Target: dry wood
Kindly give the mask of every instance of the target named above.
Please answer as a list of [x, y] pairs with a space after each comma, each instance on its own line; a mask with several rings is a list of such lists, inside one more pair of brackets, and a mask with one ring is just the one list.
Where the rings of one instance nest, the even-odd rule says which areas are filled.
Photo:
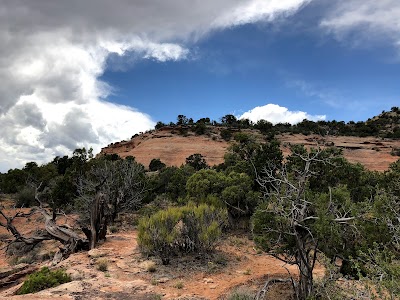
[[22, 268], [24, 269], [18, 271], [18, 268], [15, 273], [11, 274], [8, 276], [0, 280], [0, 288], [3, 287], [8, 286], [12, 284], [19, 283], [19, 279], [20, 279], [38, 270], [40, 268], [37, 266], [30, 266], [26, 265], [26, 268]]
[[29, 267], [29, 265], [27, 264], [21, 264], [19, 265], [18, 265], [13, 268], [10, 268], [12, 267], [6, 269], [0, 270], [0, 279], [6, 278], [7, 277], [13, 274], [21, 271]]
[[[56, 240], [62, 243], [63, 247], [56, 255], [57, 259], [53, 260], [53, 263], [57, 263], [71, 254], [83, 249], [88, 248], [88, 241], [82, 238], [73, 231], [65, 227], [56, 224], [56, 220], [57, 214], [53, 211], [49, 211], [44, 207], [39, 197], [39, 192], [40, 184], [36, 189], [35, 198], [39, 205], [26, 214], [18, 212], [12, 217], [6, 215], [0, 207], [0, 215], [4, 218], [5, 222], [0, 222], [0, 226], [5, 228], [13, 235], [14, 239], [8, 244], [10, 245], [17, 242], [22, 242], [28, 245], [35, 245], [45, 240]], [[45, 218], [45, 232], [31, 236], [22, 235], [12, 222], [17, 218], [26, 218], [38, 212]]]
[[282, 283], [287, 282], [291, 282], [292, 280], [293, 279], [285, 278], [287, 279], [281, 278], [267, 278], [267, 280], [264, 285], [262, 289], [257, 293], [255, 300], [261, 300], [265, 299], [265, 296], [267, 292], [270, 285], [278, 282]]

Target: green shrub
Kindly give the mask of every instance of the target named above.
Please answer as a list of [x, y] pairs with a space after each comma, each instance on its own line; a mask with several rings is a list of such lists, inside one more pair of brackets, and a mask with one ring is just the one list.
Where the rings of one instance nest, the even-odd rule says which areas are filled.
[[32, 188], [28, 187], [24, 187], [17, 195], [17, 199], [16, 204], [17, 207], [29, 207], [35, 203], [35, 190]]
[[151, 203], [141, 207], [137, 212], [139, 216], [150, 216], [158, 212], [161, 208], [153, 203]]
[[393, 149], [392, 147], [391, 154], [393, 156], [400, 156], [400, 148], [398, 148], [394, 147]]
[[186, 158], [186, 164], [192, 167], [197, 171], [201, 170], [202, 169], [206, 169], [210, 166], [208, 166], [206, 161], [202, 154], [196, 153], [195, 153]]
[[165, 163], [164, 163], [158, 158], [156, 159], [152, 159], [149, 165], [149, 170], [152, 171], [157, 171], [162, 169], [166, 167]]
[[203, 123], [197, 123], [192, 130], [197, 134], [195, 135], [202, 135], [206, 133], [207, 132], [207, 128], [205, 124]]
[[224, 130], [221, 130], [220, 134], [221, 138], [225, 140], [226, 141], [230, 141], [231, 137], [232, 137], [232, 133], [231, 131], [227, 129], [222, 129]]
[[33, 293], [49, 288], [57, 286], [71, 281], [71, 279], [69, 275], [65, 273], [65, 271], [60, 269], [58, 270], [50, 271], [48, 267], [43, 267], [41, 270], [29, 275], [28, 279], [24, 282], [20, 289], [16, 293], [20, 295], [24, 294]]
[[181, 212], [174, 208], [170, 208], [167, 210], [163, 210], [158, 212], [152, 216], [143, 218], [139, 220], [138, 231], [138, 242], [143, 252], [156, 255], [161, 257], [163, 263], [167, 264], [170, 256], [173, 251], [173, 247], [172, 243], [178, 238], [178, 230], [175, 228], [181, 216]]
[[142, 218], [139, 222], [138, 231], [139, 229], [138, 238], [139, 245], [143, 253], [155, 255], [160, 257], [164, 264], [168, 264], [171, 256], [184, 253], [192, 252], [205, 253], [213, 249], [221, 234], [221, 225], [225, 223], [227, 218], [226, 210], [220, 209], [203, 204], [198, 206], [190, 205], [177, 208], [169, 208], [166, 210], [160, 211], [152, 216]]
[[242, 132], [238, 132], [234, 134], [234, 140], [239, 143], [241, 144], [245, 144], [249, 143], [253, 139], [251, 135]]
[[115, 233], [118, 232], [118, 227], [114, 225], [113, 225], [109, 227], [109, 229], [111, 233]]

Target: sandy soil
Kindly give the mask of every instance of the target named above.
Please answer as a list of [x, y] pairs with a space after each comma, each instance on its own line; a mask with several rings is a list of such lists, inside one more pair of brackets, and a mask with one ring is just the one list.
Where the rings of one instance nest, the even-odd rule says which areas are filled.
[[[162, 265], [161, 261], [155, 258], [148, 258], [141, 255], [137, 242], [137, 230], [131, 229], [125, 231], [109, 234], [107, 240], [96, 249], [89, 252], [83, 252], [72, 255], [67, 259], [61, 262], [58, 266], [66, 269], [73, 278], [72, 282], [31, 295], [17, 296], [13, 295], [21, 284], [4, 290], [0, 291], [0, 299], [106, 299], [221, 299], [232, 290], [238, 287], [244, 287], [254, 290], [258, 290], [268, 277], [278, 277], [287, 278], [289, 272], [296, 276], [298, 270], [292, 266], [284, 266], [282, 262], [257, 250], [253, 242], [244, 233], [230, 234], [222, 238], [215, 253], [206, 257], [187, 256], [174, 258], [168, 266]], [[36, 216], [27, 221], [17, 218], [15, 224], [24, 232], [33, 232], [41, 223], [40, 217]], [[3, 248], [0, 252], [0, 270], [8, 267], [11, 260], [7, 257]], [[100, 260], [106, 261], [108, 265], [108, 271], [102, 272], [97, 269]], [[3, 240], [9, 237], [4, 229], [0, 227], [0, 234]], [[316, 268], [316, 276], [322, 276], [324, 270], [320, 266]], [[53, 244], [44, 248], [48, 251], [54, 251], [57, 245]], [[65, 222], [73, 222], [73, 218], [69, 218], [60, 221]], [[50, 264], [45, 261], [42, 265]], [[9, 209], [7, 213], [13, 212]]]
[[[133, 230], [110, 235], [106, 242], [93, 252], [74, 254], [58, 266], [66, 268], [75, 280], [55, 288], [40, 292], [35, 295], [11, 296], [18, 286], [17, 286], [0, 293], [0, 299], [140, 299], [156, 295], [161, 295], [162, 299], [193, 298], [218, 299], [236, 287], [243, 286], [255, 286], [260, 287], [267, 277], [288, 277], [287, 268], [291, 273], [296, 274], [296, 269], [291, 266], [284, 267], [282, 262], [267, 255], [258, 253], [254, 248], [254, 244], [244, 236], [234, 236], [226, 237], [221, 243], [216, 253], [208, 258], [199, 258], [191, 257], [174, 259], [169, 266], [164, 266], [156, 259], [149, 260], [141, 255], [136, 242], [137, 232]], [[96, 261], [101, 259], [108, 261], [108, 272], [102, 272], [96, 269]], [[155, 272], [149, 272], [147, 267], [155, 263]], [[322, 268], [317, 268], [316, 273], [322, 275]], [[0, 260], [4, 260], [3, 254]]]

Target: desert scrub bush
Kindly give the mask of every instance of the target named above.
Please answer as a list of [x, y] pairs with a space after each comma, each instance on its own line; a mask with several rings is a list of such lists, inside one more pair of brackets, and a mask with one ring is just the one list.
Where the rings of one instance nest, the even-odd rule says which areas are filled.
[[23, 263], [27, 263], [29, 264], [34, 262], [38, 260], [38, 259], [37, 255], [39, 251], [39, 247], [38, 247], [34, 245], [28, 245], [22, 242], [16, 242], [9, 245], [6, 250], [6, 254], [13, 258], [15, 264]]
[[142, 252], [146, 254], [153, 254], [160, 257], [165, 265], [168, 263], [173, 251], [173, 243], [178, 237], [178, 230], [176, 226], [181, 216], [180, 210], [174, 208], [170, 208], [167, 210], [160, 211], [153, 215], [154, 216], [144, 217], [139, 220], [138, 229], [138, 242]]
[[393, 156], [400, 156], [400, 148], [395, 148], [397, 147], [393, 148], [392, 147], [391, 154]]
[[139, 216], [150, 216], [156, 213], [160, 210], [160, 207], [152, 203], [147, 205], [146, 205], [140, 208], [138, 211]]
[[153, 262], [151, 262], [147, 264], [146, 269], [148, 272], [153, 273], [157, 271], [157, 268], [155, 263]]
[[231, 131], [227, 129], [222, 129], [224, 130], [221, 130], [220, 134], [221, 138], [225, 140], [226, 141], [230, 141], [231, 137], [232, 137], [232, 133]]
[[229, 300], [250, 300], [254, 299], [255, 295], [251, 292], [247, 290], [243, 289], [238, 289], [234, 291], [229, 295], [228, 295], [226, 299]]
[[60, 269], [58, 270], [50, 271], [48, 267], [43, 267], [42, 269], [30, 275], [17, 292], [18, 295], [33, 293], [49, 288], [57, 286], [71, 281], [70, 277], [65, 271]]
[[168, 264], [170, 257], [174, 255], [192, 252], [205, 253], [213, 249], [221, 234], [221, 226], [226, 222], [227, 218], [226, 210], [217, 208], [204, 204], [197, 206], [190, 204], [182, 207], [169, 208], [166, 210], [160, 211], [152, 216], [140, 219], [138, 229], [138, 242], [142, 252], [146, 254], [156, 255], [162, 259], [163, 264]]
[[108, 260], [103, 258], [104, 259], [101, 259], [97, 260], [96, 265], [97, 265], [97, 269], [100, 271], [105, 272], [108, 270]]
[[113, 225], [109, 227], [109, 229], [111, 233], [115, 233], [118, 232], [118, 227], [114, 225]]
[[[398, 258], [398, 253], [394, 250], [386, 246], [375, 243], [372, 247], [363, 251], [359, 251], [357, 260], [353, 259], [360, 278], [364, 281], [366, 286], [372, 285], [380, 299], [400, 299], [400, 262]], [[362, 271], [365, 271], [365, 276], [363, 276]]]
[[182, 289], [184, 287], [184, 283], [181, 281], [178, 282], [173, 286], [178, 289]]

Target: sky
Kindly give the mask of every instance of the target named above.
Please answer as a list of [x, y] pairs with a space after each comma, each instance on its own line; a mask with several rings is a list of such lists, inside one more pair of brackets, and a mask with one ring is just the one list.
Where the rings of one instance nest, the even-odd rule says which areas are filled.
[[22, 167], [27, 162], [47, 163], [56, 156], [71, 155], [74, 149], [82, 147], [93, 147], [95, 153], [112, 142], [128, 139], [136, 133], [152, 129], [157, 121], [174, 122], [181, 113], [196, 120], [205, 116], [216, 120], [227, 114], [252, 120], [265, 119], [273, 123], [284, 122], [297, 123], [304, 119], [323, 120], [364, 121], [400, 103], [400, 0], [124, 0], [71, 0], [67, 1], [31, 0], [1, 0], [0, 8], [0, 172]]

